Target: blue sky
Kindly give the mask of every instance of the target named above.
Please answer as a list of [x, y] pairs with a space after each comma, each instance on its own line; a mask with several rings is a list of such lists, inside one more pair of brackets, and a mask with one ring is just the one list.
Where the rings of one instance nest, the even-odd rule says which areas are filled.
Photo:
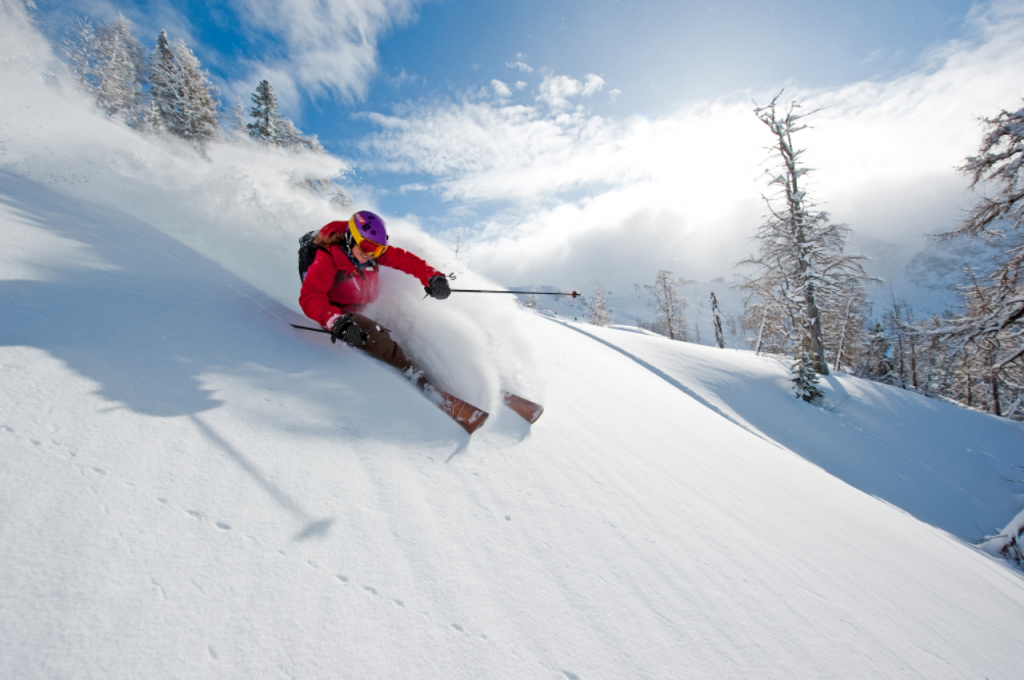
[[780, 90], [823, 110], [805, 136], [818, 199], [868, 246], [888, 252], [950, 225], [969, 200], [954, 167], [978, 145], [978, 116], [1016, 105], [1024, 91], [1024, 4], [1020, 0], [864, 2], [626, 2], [410, 0], [235, 0], [219, 3], [153, 0], [37, 0], [39, 22], [54, 37], [80, 15], [102, 20], [122, 11], [148, 49], [160, 28], [187, 41], [220, 87], [226, 107], [267, 77], [296, 123], [352, 166], [342, 183], [358, 202], [443, 236], [459, 229], [478, 244], [476, 263], [500, 280], [525, 281], [555, 269], [572, 278], [614, 266], [614, 259], [599, 254], [614, 246], [616, 230], [628, 225], [659, 244], [650, 266], [684, 269], [691, 276], [727, 275], [761, 217], [766, 133], [752, 114], [753, 100], [764, 103]]
[[[322, 78], [303, 76], [292, 70], [309, 37], [307, 21], [316, 21], [341, 44], [350, 38], [352, 12], [317, 13], [305, 18], [287, 8], [319, 2], [246, 0], [207, 3], [200, 0], [79, 0], [73, 3], [38, 0], [39, 12], [62, 28], [78, 15], [101, 19], [123, 11], [148, 48], [161, 28], [187, 41], [222, 88], [225, 103], [252, 90], [261, 74], [270, 77], [292, 116], [305, 131], [317, 133], [331, 152], [350, 155], [352, 141], [375, 127], [357, 114], [367, 111], [390, 113], [397, 104], [457, 97], [473, 88], [488, 86], [492, 79], [529, 85], [518, 99], [528, 101], [546, 71], [579, 79], [593, 73], [604, 79], [606, 96], [587, 101], [590, 109], [604, 116], [661, 115], [693, 101], [791, 85], [813, 89], [878, 78], [889, 78], [914, 68], [928, 49], [963, 34], [970, 2], [964, 0], [831, 2], [806, 0], [778, 4], [741, 0], [706, 2], [600, 0], [593, 2], [526, 0], [515, 2], [482, 0], [392, 1], [355, 2], [379, 13], [368, 29], [372, 66], [358, 75], [333, 73], [324, 63]], [[264, 24], [253, 20], [254, 6], [282, 6]], [[522, 71], [515, 63], [527, 64], [533, 72]], [[328, 34], [311, 40], [332, 42]], [[292, 29], [278, 24], [292, 18]]]

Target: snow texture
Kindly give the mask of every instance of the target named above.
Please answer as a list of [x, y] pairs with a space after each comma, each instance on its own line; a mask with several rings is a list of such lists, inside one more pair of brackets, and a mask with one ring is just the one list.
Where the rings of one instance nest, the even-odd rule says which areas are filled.
[[[825, 405], [816, 408], [793, 397], [787, 362], [530, 312], [501, 295], [425, 300], [415, 281], [396, 273], [384, 281], [389, 297], [371, 310], [445, 387], [493, 413], [472, 439], [396, 372], [318, 334], [297, 331], [295, 238], [333, 217], [328, 206], [281, 181], [291, 168], [337, 161], [211, 144], [207, 161], [167, 141], [142, 138], [93, 109], [15, 6], [5, 1], [0, 20], [0, 452], [0, 677], [865, 677], [1016, 677], [1024, 626], [1024, 578], [969, 542], [998, 531], [1020, 511], [1021, 496], [1001, 480], [1020, 460], [1022, 429], [1013, 423], [840, 374], [824, 378]], [[443, 267], [446, 251], [409, 222], [395, 220], [395, 240]], [[545, 414], [533, 427], [498, 403], [502, 386], [545, 404]]]

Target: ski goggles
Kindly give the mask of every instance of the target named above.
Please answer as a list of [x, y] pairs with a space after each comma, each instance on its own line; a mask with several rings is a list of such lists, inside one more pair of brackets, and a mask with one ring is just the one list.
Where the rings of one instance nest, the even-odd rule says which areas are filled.
[[357, 246], [358, 245], [365, 255], [372, 258], [377, 258], [381, 256], [388, 246], [377, 243], [369, 239], [363, 237], [355, 226], [354, 222], [350, 221], [349, 230]]

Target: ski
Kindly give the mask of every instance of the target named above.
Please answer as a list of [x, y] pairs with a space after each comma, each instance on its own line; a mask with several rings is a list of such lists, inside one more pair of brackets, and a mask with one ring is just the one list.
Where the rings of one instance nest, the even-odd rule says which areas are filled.
[[[422, 391], [424, 395], [467, 432], [472, 435], [483, 424], [490, 415], [481, 409], [431, 384], [418, 369], [411, 368], [404, 373], [412, 384]], [[316, 332], [330, 334], [328, 329], [291, 324], [293, 328]]]
[[413, 384], [420, 389], [429, 400], [433, 402], [447, 415], [471, 435], [483, 424], [490, 415], [481, 409], [431, 384], [421, 375], [412, 380]]
[[502, 394], [504, 404], [521, 417], [531, 424], [535, 423], [543, 413], [544, 407], [541, 405], [509, 392], [503, 390]]

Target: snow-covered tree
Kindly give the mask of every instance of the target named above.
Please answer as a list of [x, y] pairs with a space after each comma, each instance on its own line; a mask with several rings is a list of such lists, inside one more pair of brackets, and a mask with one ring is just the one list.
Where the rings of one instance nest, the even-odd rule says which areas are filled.
[[323, 155], [326, 151], [319, 141], [317, 135], [304, 135], [300, 129], [298, 129], [292, 121], [286, 117], [281, 118], [280, 136], [279, 145], [289, 148], [295, 148], [304, 150]]
[[792, 366], [791, 377], [796, 397], [812, 404], [820, 403], [825, 394], [819, 386], [818, 376], [814, 368], [813, 362], [807, 352], [803, 352], [797, 357]]
[[767, 171], [770, 187], [777, 188], [776, 195], [763, 197], [770, 213], [755, 235], [760, 252], [738, 264], [756, 268], [754, 275], [740, 286], [750, 291], [747, 299], [758, 298], [748, 309], [748, 324], [760, 315], [759, 345], [763, 343], [766, 330], [785, 346], [792, 342], [809, 355], [819, 373], [828, 374], [823, 314], [828, 307], [838, 311], [847, 305], [849, 293], [869, 278], [861, 267], [862, 257], [846, 255], [843, 249], [850, 229], [845, 225], [833, 224], [826, 212], [816, 210], [803, 184], [803, 178], [811, 171], [800, 163], [804, 150], [794, 147], [793, 135], [807, 127], [802, 121], [808, 114], [798, 114], [799, 103], [793, 102], [784, 113], [776, 109], [779, 93], [768, 106], [755, 108], [756, 115], [769, 129], [774, 138], [772, 149], [781, 164], [777, 169]]
[[835, 370], [839, 370], [857, 365], [861, 357], [867, 350], [867, 326], [870, 307], [864, 290], [858, 281], [848, 280], [842, 284], [845, 288], [835, 300], [842, 304], [828, 304], [822, 308], [823, 331], [825, 332], [826, 350]]
[[87, 19], [78, 19], [74, 37], [64, 37], [62, 51], [67, 57], [73, 72], [91, 92], [94, 86], [93, 73], [96, 57], [96, 33], [92, 22]]
[[254, 119], [253, 123], [246, 124], [251, 138], [270, 144], [278, 144], [280, 137], [280, 131], [282, 124], [282, 117], [280, 113], [277, 98], [269, 81], [261, 80], [251, 97], [253, 105], [250, 111], [250, 116]]
[[654, 299], [654, 305], [665, 334], [672, 339], [687, 340], [688, 328], [687, 320], [683, 313], [685, 308], [689, 305], [689, 300], [681, 295], [679, 291], [680, 282], [672, 277], [672, 272], [661, 270], [656, 276], [654, 285], [644, 285]]
[[199, 60], [181, 39], [170, 42], [165, 31], [161, 31], [151, 56], [152, 70], [152, 92], [155, 114], [160, 128], [201, 148], [207, 143], [218, 138], [221, 132], [219, 122], [219, 102], [216, 88], [202, 69]]
[[[989, 272], [980, 275], [971, 270], [967, 270], [967, 282], [960, 288], [961, 306], [960, 311], [934, 328], [918, 328], [923, 334], [941, 337], [952, 344], [953, 354], [973, 377], [968, 383], [984, 382], [986, 409], [998, 415], [1018, 408], [1024, 395], [1024, 227], [1024, 107], [1012, 112], [1004, 110], [996, 117], [982, 119], [985, 131], [978, 156], [968, 157], [960, 170], [971, 177], [971, 186], [980, 193], [976, 204], [958, 228], [941, 235], [946, 241], [962, 237], [980, 239], [994, 247], [995, 253]], [[969, 398], [972, 402], [977, 399], [972, 387]]]
[[239, 97], [232, 106], [229, 113], [230, 126], [229, 129], [232, 135], [237, 137], [248, 136], [247, 122], [248, 112], [243, 101]]
[[893, 384], [905, 388], [919, 389], [918, 359], [918, 346], [921, 340], [914, 332], [915, 317], [912, 308], [905, 300], [897, 299], [894, 292], [890, 289], [891, 306], [883, 315], [883, 323], [892, 342], [892, 350]]
[[612, 323], [612, 310], [608, 307], [607, 294], [600, 282], [589, 302], [587, 321], [591, 324], [599, 326], [610, 326]]
[[162, 130], [166, 129], [175, 118], [177, 105], [180, 98], [179, 73], [179, 68], [165, 31], [161, 30], [157, 38], [156, 45], [150, 56], [151, 72], [152, 117], [156, 122], [156, 127]]
[[884, 327], [880, 321], [876, 321], [867, 332], [867, 346], [857, 365], [856, 371], [857, 375], [877, 382], [890, 383], [892, 379], [893, 369], [890, 356], [891, 344]]
[[95, 30], [89, 21], [81, 21], [77, 40], [67, 45], [65, 49], [74, 70], [88, 90], [95, 96], [97, 105], [111, 116], [119, 118], [135, 128], [144, 125], [148, 104], [144, 88], [148, 79], [145, 57], [141, 46], [132, 33], [130, 24], [124, 16], [119, 14], [110, 24], [100, 24]]
[[255, 121], [246, 125], [252, 139], [266, 143], [288, 148], [300, 149], [322, 154], [326, 152], [315, 135], [306, 136], [297, 128], [293, 122], [281, 113], [277, 98], [269, 81], [261, 80], [251, 97], [253, 105], [249, 114]]

